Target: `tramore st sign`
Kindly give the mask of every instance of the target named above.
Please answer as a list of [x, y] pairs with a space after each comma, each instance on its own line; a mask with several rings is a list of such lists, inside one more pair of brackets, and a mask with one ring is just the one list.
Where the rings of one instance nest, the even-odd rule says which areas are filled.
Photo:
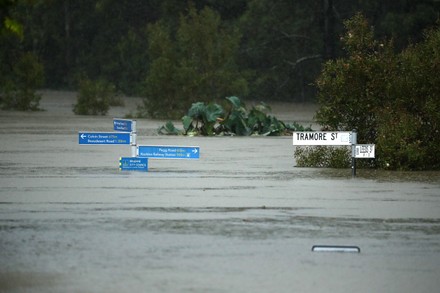
[[330, 146], [345, 145], [352, 145], [351, 138], [351, 132], [293, 132], [293, 145], [300, 146], [309, 145], [307, 146], [318, 145], [326, 145]]

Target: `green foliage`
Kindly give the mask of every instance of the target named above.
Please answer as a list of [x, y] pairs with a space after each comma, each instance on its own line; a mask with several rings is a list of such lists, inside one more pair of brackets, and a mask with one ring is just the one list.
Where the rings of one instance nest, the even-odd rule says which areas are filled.
[[[93, 80], [106, 79], [126, 94], [139, 96], [147, 93], [142, 88], [154, 60], [148, 47], [152, 40], [146, 33], [147, 26], [159, 22], [166, 29], [172, 42], [172, 48], [179, 58], [169, 60], [173, 62], [184, 58], [188, 62], [172, 64], [177, 68], [183, 67], [178, 86], [185, 90], [167, 98], [178, 101], [172, 107], [172, 115], [180, 117], [176, 109], [183, 113], [195, 100], [188, 101], [180, 107], [185, 96], [198, 101], [211, 102], [198, 94], [197, 88], [211, 88], [208, 99], [234, 95], [266, 101], [275, 99], [293, 101], [314, 101], [316, 90], [312, 83], [320, 71], [322, 61], [335, 58], [343, 53], [338, 37], [343, 31], [342, 19], [362, 10], [375, 28], [375, 36], [392, 37], [399, 51], [410, 42], [417, 42], [423, 39], [422, 29], [434, 24], [440, 12], [440, 1], [411, 1], [405, 0], [383, 1], [359, 1], [345, 0], [331, 1], [251, 0], [218, 1], [193, 0], [194, 10], [188, 9], [188, 1], [166, 0], [144, 0], [32, 1], [2, 0], [0, 6], [0, 56], [7, 50], [13, 55], [18, 52], [33, 51], [45, 67], [46, 87], [75, 89], [77, 73], [83, 72]], [[184, 78], [193, 72], [201, 74], [200, 67], [209, 70], [204, 79], [193, 83]], [[226, 78], [227, 86], [241, 89], [221, 93], [212, 86], [223, 85]], [[219, 62], [230, 54], [228, 47], [234, 49], [234, 62]], [[168, 92], [160, 95], [154, 94], [148, 95], [148, 99], [162, 99]], [[216, 68], [217, 72], [211, 72], [215, 61], [225, 65]], [[208, 32], [215, 28], [221, 18], [220, 28], [212, 34]], [[204, 7], [215, 12], [216, 18], [205, 11]], [[11, 49], [10, 37], [18, 40]], [[222, 31], [233, 37], [223, 39]], [[235, 38], [236, 34], [243, 36], [238, 43]], [[148, 106], [142, 114], [148, 115]], [[222, 74], [226, 71], [233, 74]]]
[[261, 100], [294, 100], [299, 101], [312, 100], [315, 93], [312, 83], [319, 72], [323, 58], [322, 53], [324, 44], [321, 30], [323, 21], [323, 10], [322, 3], [328, 1], [292, 1], [252, 0], [247, 2], [247, 9], [240, 18], [239, 25], [244, 37], [242, 45], [240, 64], [249, 70], [249, 96]]
[[227, 113], [226, 119], [222, 122], [223, 129], [227, 132], [242, 136], [250, 135], [252, 132], [251, 126], [248, 122], [248, 114], [245, 106], [238, 97], [233, 96], [225, 98], [230, 104], [229, 109]]
[[22, 39], [23, 37], [23, 26], [17, 21], [8, 17], [5, 17], [4, 22], [4, 28], [7, 29], [5, 30], [14, 34]]
[[12, 109], [24, 111], [30, 110], [34, 111], [39, 109], [39, 103], [41, 96], [35, 92], [44, 82], [44, 69], [42, 64], [40, 63], [35, 55], [31, 53], [25, 53], [20, 56], [14, 65], [13, 63], [12, 72], [4, 76], [0, 80], [2, 90], [0, 93], [0, 107], [3, 109]]
[[399, 55], [399, 63], [393, 81], [393, 93], [395, 98], [392, 102], [385, 104], [381, 111], [378, 135], [379, 150], [382, 155], [379, 161], [380, 166], [396, 169], [440, 169], [440, 159], [437, 154], [440, 150], [440, 77], [437, 72], [440, 68], [440, 28], [436, 27], [425, 32], [425, 40], [419, 44], [411, 46]]
[[328, 130], [345, 130], [358, 129], [358, 143], [376, 143], [376, 166], [395, 169], [440, 169], [440, 159], [437, 155], [440, 143], [439, 127], [440, 91], [440, 78], [438, 74], [440, 59], [440, 29], [437, 27], [426, 32], [424, 41], [407, 49], [400, 53], [394, 53], [391, 42], [381, 42], [376, 41], [371, 27], [360, 13], [346, 22], [347, 32], [343, 39], [347, 57], [326, 63], [318, 80], [320, 110], [316, 114], [316, 120]]
[[[304, 127], [296, 123], [289, 125], [266, 113], [270, 111], [270, 107], [264, 103], [252, 107], [250, 111], [247, 111], [245, 106], [237, 96], [226, 97], [227, 104], [226, 111], [221, 105], [214, 103], [205, 104], [204, 102], [199, 102], [193, 103], [186, 115], [182, 118], [183, 128], [183, 133], [189, 135], [202, 135], [207, 136], [220, 135], [237, 135], [241, 136], [256, 135], [283, 135], [293, 131], [299, 131], [306, 130]], [[178, 134], [180, 133], [171, 122], [169, 122], [158, 130], [160, 134]], [[307, 130], [312, 130], [308, 127]]]
[[196, 102], [198, 103], [193, 103], [191, 107], [188, 111], [187, 115], [182, 118], [185, 133], [195, 132], [206, 136], [210, 136], [214, 135], [216, 130], [215, 126], [218, 121], [223, 114], [223, 108], [219, 105], [214, 103], [210, 103], [206, 105], [202, 102]]
[[316, 147], [298, 147], [295, 149], [294, 156], [296, 160], [297, 167], [314, 167], [337, 168], [348, 168], [351, 164], [351, 152], [350, 148], [342, 147], [314, 146]]
[[174, 125], [171, 121], [168, 121], [165, 125], [161, 126], [158, 130], [158, 133], [164, 135], [178, 135], [182, 133], [182, 131], [176, 128]]
[[389, 87], [391, 83], [391, 74], [395, 69], [396, 59], [392, 49], [392, 44], [388, 42], [380, 43], [374, 40], [372, 29], [362, 15], [358, 14], [346, 22], [347, 32], [342, 39], [347, 53], [347, 57], [326, 62], [322, 72], [317, 81], [318, 91], [318, 100], [320, 107], [316, 115], [316, 119], [325, 129], [350, 131], [357, 128], [359, 142], [371, 143], [375, 141], [377, 133], [377, 111], [389, 97]]
[[115, 51], [115, 56], [110, 57], [114, 60], [112, 67], [112, 70], [106, 74], [106, 79], [110, 81], [114, 84], [123, 92], [128, 95], [139, 95], [142, 91], [142, 84], [148, 71], [148, 64], [149, 62], [147, 49], [148, 47], [146, 34], [145, 30], [137, 32], [132, 29], [122, 36], [117, 45]]
[[199, 13], [194, 7], [190, 7], [189, 12], [186, 16], [181, 16], [179, 26], [174, 36], [172, 30], [165, 24], [161, 22], [149, 26], [149, 49], [151, 64], [145, 83], [144, 104], [139, 113], [140, 116], [149, 116], [157, 118], [175, 118], [181, 116], [188, 107], [197, 99], [203, 102], [208, 102], [232, 93], [245, 94], [247, 90], [246, 80], [241, 76], [235, 62], [235, 56], [239, 45], [240, 35], [237, 31], [225, 29], [218, 14], [209, 8], [202, 9]]
[[378, 128], [377, 148], [376, 153], [379, 153], [378, 162], [382, 167], [393, 169], [422, 169], [426, 168], [424, 160], [426, 156], [426, 149], [423, 145], [422, 139], [426, 134], [421, 135], [417, 132], [421, 131], [421, 119], [405, 111], [392, 109], [386, 107], [380, 116], [380, 122]]
[[85, 78], [80, 80], [79, 85], [79, 92], [77, 98], [77, 103], [74, 105], [73, 112], [78, 115], [106, 115], [111, 105], [112, 106], [123, 105], [122, 100], [118, 97], [115, 86], [108, 82], [103, 80], [93, 81], [87, 78]]

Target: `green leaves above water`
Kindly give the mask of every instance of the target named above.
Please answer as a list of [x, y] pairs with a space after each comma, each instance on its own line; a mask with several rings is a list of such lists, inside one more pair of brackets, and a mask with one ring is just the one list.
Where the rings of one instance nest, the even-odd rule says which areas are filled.
[[310, 127], [305, 128], [297, 123], [287, 124], [268, 114], [271, 109], [267, 104], [263, 103], [253, 107], [248, 111], [242, 101], [237, 96], [225, 97], [225, 106], [215, 103], [209, 103], [199, 102], [193, 103], [186, 115], [182, 118], [183, 130], [179, 130], [174, 126], [172, 122], [168, 122], [157, 131], [161, 134], [172, 135], [178, 134], [211, 136], [218, 135], [237, 135], [241, 136], [258, 135], [268, 136], [271, 135], [284, 135], [289, 134], [293, 131], [300, 131], [311, 130]]

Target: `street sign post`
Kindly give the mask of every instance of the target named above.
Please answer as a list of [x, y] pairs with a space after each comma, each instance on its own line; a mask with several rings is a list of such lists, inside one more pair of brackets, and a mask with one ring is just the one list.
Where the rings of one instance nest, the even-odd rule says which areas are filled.
[[304, 146], [306, 145], [310, 146], [315, 145], [326, 145], [330, 146], [345, 145], [352, 145], [351, 136], [352, 138], [352, 132], [293, 132], [293, 145], [300, 145]]
[[78, 132], [78, 141], [80, 145], [131, 145], [131, 157], [121, 157], [119, 161], [119, 169], [122, 171], [148, 171], [148, 158], [161, 159], [184, 159], [191, 160], [200, 158], [200, 148], [197, 146], [164, 146], [160, 145], [138, 146], [137, 143], [136, 120], [123, 119], [113, 118], [113, 125], [115, 132]]
[[355, 129], [351, 132], [293, 132], [293, 145], [298, 146], [351, 146], [351, 154], [352, 161], [351, 165], [352, 173], [352, 177], [356, 177], [356, 158], [375, 158], [375, 144], [361, 145], [357, 145], [357, 133]]
[[373, 144], [359, 144], [355, 146], [355, 158], [375, 158], [375, 145]]
[[197, 146], [154, 146], [137, 146], [137, 157], [143, 157], [157, 159], [199, 159], [200, 155], [200, 148]]
[[132, 157], [121, 157], [119, 161], [119, 169], [122, 171], [148, 171], [148, 158]]
[[126, 132], [135, 132], [136, 127], [136, 121], [134, 120], [122, 119], [114, 118], [113, 121], [114, 129], [115, 131]]
[[131, 143], [131, 134], [124, 132], [79, 132], [78, 138], [80, 145], [125, 145]]

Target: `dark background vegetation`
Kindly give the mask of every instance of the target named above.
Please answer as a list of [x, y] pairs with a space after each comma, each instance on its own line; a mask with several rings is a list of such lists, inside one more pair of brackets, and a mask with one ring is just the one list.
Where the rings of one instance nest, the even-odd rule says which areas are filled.
[[[301, 1], [281, 0], [194, 0], [190, 1], [174, 0], [14, 0], [0, 0], [2, 29], [0, 48], [1, 72], [3, 76], [11, 74], [15, 64], [22, 54], [32, 53], [44, 67], [44, 88], [76, 90], [81, 76], [94, 80], [103, 79], [115, 85], [117, 89], [127, 95], [146, 96], [145, 85], [148, 75], [157, 56], [149, 45], [152, 32], [147, 26], [158, 23], [168, 32], [171, 44], [179, 42], [177, 33], [181, 24], [181, 17], [189, 14], [192, 7], [199, 11], [207, 7], [220, 17], [219, 29], [213, 32], [220, 34], [220, 29], [238, 37], [238, 44], [232, 49], [234, 75], [240, 74], [228, 83], [238, 79], [245, 81], [235, 93], [216, 93], [223, 97], [233, 94], [245, 99], [296, 101], [307, 102], [315, 100], [316, 89], [313, 84], [321, 69], [323, 62], [343, 55], [340, 39], [343, 29], [343, 21], [361, 11], [375, 28], [376, 38], [393, 38], [396, 50], [400, 50], [412, 42], [419, 42], [422, 37], [422, 30], [436, 22], [440, 8], [440, 1], [432, 0], [320, 0]], [[5, 33], [5, 19], [16, 20], [22, 27], [20, 35]], [[181, 41], [179, 51], [193, 49], [190, 44]], [[210, 26], [201, 27], [209, 33]]]
[[274, 0], [147, 0], [0, 0], [0, 107], [4, 109], [37, 110], [40, 98], [34, 89], [43, 88], [75, 90], [79, 92], [78, 102], [73, 109], [76, 114], [105, 114], [111, 104], [118, 103], [120, 94], [142, 96], [144, 102], [137, 115], [142, 117], [165, 118], [181, 118], [193, 104], [221, 107], [227, 97], [237, 96], [244, 100], [304, 102], [318, 102], [320, 107], [315, 119], [327, 130], [358, 130], [358, 143], [377, 143], [375, 166], [396, 169], [440, 169], [440, 132], [440, 31], [439, 26], [440, 0], [312, 0], [306, 1]]

